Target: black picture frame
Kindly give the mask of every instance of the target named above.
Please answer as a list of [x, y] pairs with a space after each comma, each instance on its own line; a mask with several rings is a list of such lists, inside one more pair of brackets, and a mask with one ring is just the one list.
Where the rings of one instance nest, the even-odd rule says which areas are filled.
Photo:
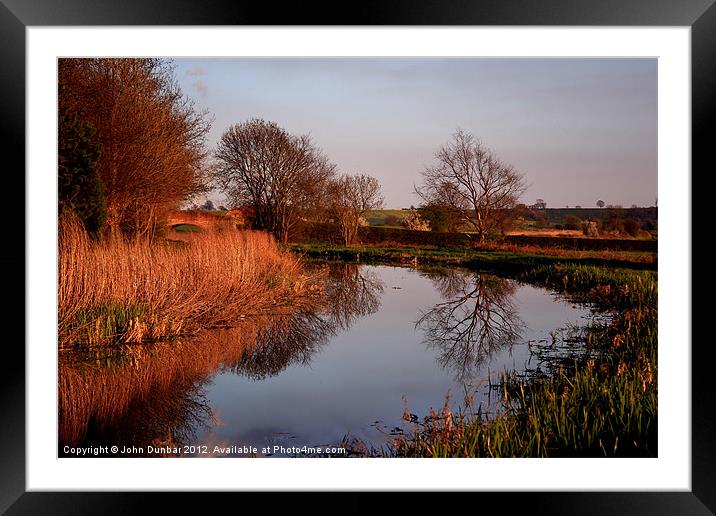
[[[713, 168], [708, 130], [716, 120], [716, 10], [713, 0], [543, 0], [538, 3], [527, 0], [367, 1], [346, 5], [296, 2], [277, 8], [273, 3], [185, 0], [123, 0], [0, 0], [0, 66], [2, 85], [0, 105], [3, 156], [19, 156], [16, 169], [24, 169], [25, 129], [25, 29], [29, 26], [136, 25], [464, 25], [689, 26], [692, 32], [692, 168], [705, 173]], [[712, 408], [716, 406], [713, 383], [709, 381], [714, 348], [708, 343], [671, 343], [682, 346], [692, 345], [692, 492], [472, 493], [474, 504], [494, 499], [513, 510], [557, 514], [713, 514], [716, 510], [716, 426]], [[148, 501], [159, 501], [165, 511], [191, 508], [187, 493], [131, 493], [25, 492], [25, 353], [12, 339], [7, 339], [1, 394], [3, 423], [0, 427], [0, 510], [12, 515], [37, 514], [143, 514]], [[17, 282], [28, 273], [25, 263], [25, 220], [5, 230], [21, 251], [3, 253], [0, 259]], [[17, 185], [11, 190], [10, 209], [24, 213], [24, 181], [16, 174]], [[5, 313], [9, 321], [24, 319], [24, 303], [17, 302]], [[231, 494], [212, 493], [212, 503], [221, 503]], [[371, 510], [354, 492], [357, 501], [351, 508]], [[19, 284], [9, 293], [24, 300]], [[413, 496], [410, 504], [422, 504], [422, 496]], [[292, 494], [291, 501], [300, 503], [304, 495]]]

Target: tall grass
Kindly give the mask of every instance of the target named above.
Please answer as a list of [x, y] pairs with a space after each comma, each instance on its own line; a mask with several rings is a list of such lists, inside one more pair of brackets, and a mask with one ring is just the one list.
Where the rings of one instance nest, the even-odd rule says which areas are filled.
[[145, 239], [128, 239], [116, 235], [93, 241], [76, 219], [65, 218], [60, 221], [58, 259], [58, 327], [60, 347], [91, 346], [144, 341], [184, 334], [202, 326], [231, 325], [246, 315], [265, 312], [277, 306], [300, 302], [301, 296], [311, 290], [313, 283], [311, 277], [303, 272], [300, 259], [281, 250], [273, 238], [265, 233], [249, 231], [224, 231], [188, 235], [184, 241], [159, 241], [152, 243]]

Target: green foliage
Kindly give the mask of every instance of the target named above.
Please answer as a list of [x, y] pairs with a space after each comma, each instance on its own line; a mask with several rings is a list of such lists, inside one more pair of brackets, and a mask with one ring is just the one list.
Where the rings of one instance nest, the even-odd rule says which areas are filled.
[[101, 153], [101, 146], [94, 141], [95, 130], [93, 126], [83, 120], [75, 113], [62, 109], [59, 114], [58, 126], [58, 209], [60, 215], [68, 211], [74, 211], [90, 234], [97, 234], [104, 225], [107, 214], [103, 183], [100, 177], [98, 161]]
[[71, 327], [81, 330], [82, 339], [90, 344], [105, 341], [114, 341], [130, 330], [135, 321], [140, 318], [149, 318], [151, 311], [144, 305], [124, 305], [120, 303], [106, 303], [94, 307], [82, 308], [77, 313]]
[[418, 208], [418, 212], [423, 220], [427, 220], [430, 224], [431, 231], [444, 232], [454, 231], [455, 221], [450, 209], [444, 206], [434, 203], [429, 203]]

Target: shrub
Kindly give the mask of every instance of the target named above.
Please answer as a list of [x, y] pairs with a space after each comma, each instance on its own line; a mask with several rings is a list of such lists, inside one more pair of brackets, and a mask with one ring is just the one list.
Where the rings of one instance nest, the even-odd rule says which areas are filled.
[[101, 155], [101, 145], [95, 142], [95, 127], [80, 118], [77, 114], [61, 108], [58, 120], [58, 212], [61, 216], [66, 211], [73, 211], [79, 218], [88, 232], [96, 235], [104, 225], [107, 215], [104, 187], [99, 171], [99, 159]]
[[407, 229], [419, 231], [430, 231], [430, 222], [422, 218], [420, 214], [415, 212], [410, 212], [403, 220], [403, 224]]
[[632, 218], [629, 218], [624, 220], [622, 224], [624, 232], [631, 236], [636, 237], [639, 233], [641, 229], [639, 222]]
[[580, 218], [574, 215], [566, 215], [562, 220], [563, 225], [564, 229], [575, 230], [582, 229], [582, 222]]
[[432, 231], [441, 232], [450, 232], [454, 231], [459, 223], [456, 214], [448, 207], [433, 203], [429, 203], [418, 208], [418, 213], [420, 214], [421, 218], [429, 222]]

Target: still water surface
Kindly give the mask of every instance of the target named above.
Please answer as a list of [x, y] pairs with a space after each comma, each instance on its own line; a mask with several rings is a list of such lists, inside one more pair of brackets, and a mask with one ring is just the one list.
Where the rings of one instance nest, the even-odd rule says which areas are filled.
[[237, 329], [206, 332], [200, 339], [139, 356], [134, 360], [61, 363], [60, 456], [64, 445], [173, 446], [206, 446], [207, 455], [235, 456], [241, 453], [211, 453], [215, 446], [223, 448], [253, 446], [259, 449], [276, 446], [292, 447], [337, 445], [346, 435], [380, 448], [397, 428], [407, 428], [402, 416], [406, 410], [420, 417], [443, 407], [447, 395], [453, 411], [468, 402], [488, 410], [496, 395], [490, 384], [504, 371], [522, 372], [540, 367], [530, 350], [534, 344], [547, 344], [566, 327], [583, 326], [593, 317], [588, 307], [577, 306], [547, 291], [506, 278], [458, 269], [418, 269], [350, 264], [331, 264], [326, 290], [327, 302], [319, 309], [262, 319]]

